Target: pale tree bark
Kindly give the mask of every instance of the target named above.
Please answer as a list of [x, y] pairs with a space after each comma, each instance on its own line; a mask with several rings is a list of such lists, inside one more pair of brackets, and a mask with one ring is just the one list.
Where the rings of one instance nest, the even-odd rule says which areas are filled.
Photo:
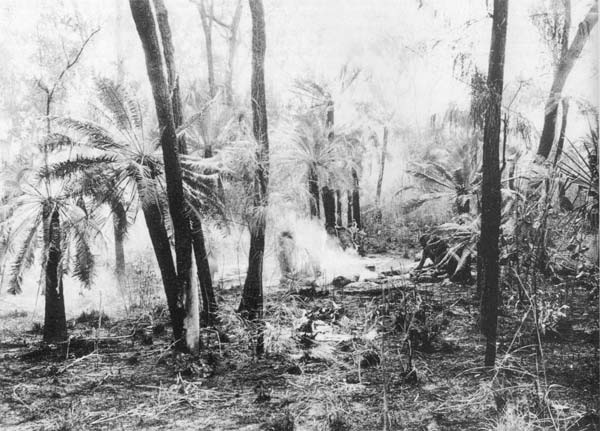
[[501, 109], [504, 75], [504, 65], [507, 29], [508, 7], [508, 0], [494, 0], [494, 6], [492, 32], [487, 81], [488, 93], [488, 105], [485, 118], [483, 150], [482, 204], [481, 227], [479, 250], [481, 254], [482, 273], [478, 274], [478, 278], [482, 277], [480, 284], [483, 288], [481, 304], [481, 330], [486, 339], [486, 348], [484, 362], [486, 366], [494, 366], [496, 355], [497, 325], [499, 289], [499, 237], [501, 217], [501, 177], [499, 161], [499, 154], [501, 123]]
[[204, 31], [206, 55], [208, 72], [209, 94], [211, 99], [215, 97], [216, 93], [216, 86], [214, 69], [213, 48], [212, 38], [213, 20], [214, 11], [213, 4], [213, 0], [208, 0], [208, 8], [207, 5], [207, 0], [200, 0], [196, 2], [200, 14], [203, 31]]
[[[537, 152], [537, 160], [542, 161], [546, 160], [550, 154], [555, 140], [556, 125], [558, 116], [558, 110], [563, 90], [569, 75], [581, 53], [589, 37], [591, 32], [598, 20], [598, 4], [595, 2], [578, 27], [578, 31], [568, 49], [564, 44], [561, 50], [561, 56], [556, 67], [550, 92], [545, 105], [545, 112], [543, 128]], [[570, 1], [566, 0], [565, 5], [566, 12], [565, 27], [570, 24]], [[568, 44], [568, 29], [565, 35], [565, 39]]]
[[[160, 144], [162, 149], [165, 171], [168, 204], [174, 231], [176, 259], [177, 281], [177, 286], [165, 286], [165, 290], [175, 290], [177, 299], [176, 309], [182, 308], [184, 302], [189, 301], [193, 294], [190, 290], [193, 286], [192, 273], [192, 245], [190, 221], [186, 212], [183, 188], [181, 167], [178, 152], [178, 146], [171, 97], [168, 83], [165, 77], [165, 62], [160, 46], [159, 36], [156, 26], [156, 20], [149, 0], [130, 0], [130, 7], [139, 37], [144, 51], [147, 71], [152, 89], [158, 123], [161, 131]], [[182, 350], [188, 349], [193, 352], [197, 352], [199, 348], [199, 338], [191, 339], [185, 334], [174, 334], [177, 340], [177, 347]], [[173, 320], [181, 318], [181, 312], [171, 316]], [[174, 322], [174, 329], [181, 326], [181, 322]], [[167, 293], [168, 298], [174, 296]]]
[[116, 28], [116, 36], [115, 40], [116, 48], [116, 82], [120, 85], [124, 85], [125, 72], [124, 68], [123, 29], [123, 21], [122, 17], [123, 13], [122, 8], [123, 0], [114, 0], [115, 5], [116, 16], [116, 20], [115, 24]]
[[258, 144], [258, 148], [256, 156], [257, 160], [254, 182], [254, 204], [257, 216], [250, 227], [250, 245], [248, 267], [239, 310], [245, 314], [249, 320], [256, 322], [260, 329], [256, 341], [256, 353], [260, 355], [264, 352], [264, 348], [262, 328], [263, 306], [263, 288], [262, 281], [266, 223], [266, 209], [268, 201], [269, 149], [267, 113], [266, 107], [264, 65], [266, 46], [266, 40], [264, 14], [262, 0], [249, 0], [249, 4], [252, 18], [252, 67], [251, 90], [251, 102], [253, 117], [253, 134]]
[[238, 33], [242, 10], [242, 0], [237, 0], [235, 6], [234, 12], [230, 23], [228, 24], [217, 18], [213, 15], [212, 20], [227, 32], [228, 55], [226, 73], [224, 82], [225, 98], [225, 103], [229, 106], [233, 106], [233, 74], [235, 58], [238, 46]]

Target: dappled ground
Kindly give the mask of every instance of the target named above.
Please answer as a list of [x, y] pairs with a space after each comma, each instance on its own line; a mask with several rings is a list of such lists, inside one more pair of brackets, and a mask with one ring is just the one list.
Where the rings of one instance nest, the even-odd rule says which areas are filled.
[[129, 318], [115, 321], [98, 313], [86, 314], [71, 322], [72, 341], [64, 347], [40, 347], [40, 330], [25, 313], [10, 313], [0, 316], [0, 429], [125, 429], [288, 430], [292, 421], [299, 430], [364, 430], [387, 429], [474, 430], [493, 428], [498, 421], [512, 423], [516, 429], [552, 428], [553, 421], [564, 429], [597, 429], [598, 418], [598, 363], [597, 306], [590, 307], [588, 291], [577, 289], [569, 297], [573, 318], [544, 335], [543, 355], [536, 354], [534, 343], [537, 335], [529, 322], [520, 323], [526, 310], [514, 306], [507, 297], [500, 323], [501, 332], [498, 371], [482, 370], [483, 342], [477, 330], [478, 305], [472, 298], [475, 289], [450, 283], [412, 284], [398, 255], [365, 261], [386, 274], [375, 280], [352, 283], [339, 279], [334, 286], [290, 292], [278, 287], [267, 295], [266, 347], [270, 354], [258, 360], [251, 354], [249, 328], [232, 311], [237, 304], [240, 291], [235, 287], [221, 291], [223, 334], [207, 330], [203, 333], [204, 349], [200, 359], [172, 352], [167, 314], [163, 307], [134, 311]]

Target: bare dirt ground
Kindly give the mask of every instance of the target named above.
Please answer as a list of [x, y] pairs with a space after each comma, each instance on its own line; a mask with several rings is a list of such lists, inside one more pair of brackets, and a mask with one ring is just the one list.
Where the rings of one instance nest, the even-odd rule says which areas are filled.
[[[589, 324], [597, 321], [597, 307], [592, 314], [575, 313], [589, 297], [586, 291], [576, 289], [570, 300], [574, 318], [551, 333], [544, 334], [543, 352], [536, 351], [535, 341], [538, 336], [528, 321], [521, 323], [527, 310], [513, 305], [508, 297], [500, 321], [499, 367], [497, 371], [482, 370], [483, 342], [477, 329], [478, 305], [472, 298], [474, 289], [449, 283], [415, 284], [399, 271], [373, 281], [292, 293], [280, 288], [267, 294], [265, 341], [269, 354], [258, 360], [252, 353], [251, 328], [232, 313], [240, 293], [235, 288], [221, 291], [223, 334], [207, 330], [203, 333], [204, 351], [198, 359], [170, 350], [170, 330], [165, 309], [140, 310], [129, 318], [115, 321], [91, 313], [71, 322], [71, 342], [63, 346], [41, 346], [39, 326], [32, 327], [26, 313], [10, 313], [0, 316], [0, 429], [14, 430], [144, 429], [155, 430], [377, 430], [386, 429], [431, 430], [543, 429], [598, 430], [598, 335]], [[497, 425], [514, 420], [515, 428], [501, 428]], [[387, 268], [388, 263], [379, 259], [378, 264]]]

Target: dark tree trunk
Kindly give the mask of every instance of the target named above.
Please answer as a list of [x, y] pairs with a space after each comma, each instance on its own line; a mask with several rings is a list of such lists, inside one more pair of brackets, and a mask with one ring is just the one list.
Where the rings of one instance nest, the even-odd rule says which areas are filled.
[[[560, 59], [555, 71], [552, 86], [545, 107], [545, 112], [543, 128], [537, 152], [538, 159], [546, 160], [551, 152], [555, 138], [555, 132], [558, 113], [558, 108], [564, 86], [571, 71], [576, 61], [579, 57], [589, 37], [590, 33], [598, 21], [598, 5], [595, 1], [584, 19], [579, 25], [576, 35], [568, 49], [563, 49]], [[570, 15], [570, 10], [566, 12]], [[566, 36], [568, 39], [568, 31]]]
[[113, 227], [115, 251], [115, 271], [119, 284], [123, 285], [125, 273], [125, 262], [124, 241], [127, 228], [127, 215], [122, 203], [117, 201], [112, 206]]
[[149, 233], [163, 283], [173, 329], [173, 336], [175, 340], [182, 340], [184, 335], [183, 331], [184, 327], [185, 309], [179, 300], [177, 275], [172, 255], [171, 247], [167, 231], [164, 224], [163, 215], [158, 205], [153, 203], [148, 205], [143, 206], [144, 219]]
[[[183, 111], [180, 93], [179, 80], [176, 72], [173, 43], [168, 17], [168, 13], [163, 0], [153, 0], [154, 2], [159, 30], [163, 49], [163, 53], [167, 72], [167, 76], [170, 94], [171, 94], [173, 117], [175, 129], [183, 124]], [[181, 137], [178, 141], [178, 149], [180, 154], [186, 154], [187, 150], [185, 138]]]
[[213, 286], [213, 282], [211, 274], [201, 222], [198, 217], [193, 217], [192, 226], [192, 233], [194, 254], [196, 262], [198, 277], [200, 285], [200, 292], [202, 300], [202, 322], [208, 326], [214, 325], [216, 320], [217, 304]]
[[[192, 245], [190, 221], [186, 213], [181, 168], [178, 153], [178, 146], [169, 87], [164, 75], [163, 60], [155, 21], [149, 0], [130, 0], [132, 15], [144, 50], [147, 70], [152, 89], [159, 126], [161, 130], [160, 142], [163, 154], [168, 202], [175, 235], [176, 265], [178, 282], [177, 291], [178, 298], [189, 297], [194, 294], [189, 290], [193, 287], [191, 266], [192, 260]], [[198, 340], [187, 340], [190, 350], [198, 350]], [[184, 348], [181, 340], [178, 344], [178, 348]]]
[[507, 28], [508, 8], [508, 0], [494, 0], [494, 11], [487, 83], [489, 94], [489, 105], [486, 111], [484, 132], [483, 155], [482, 204], [480, 245], [482, 272], [483, 280], [478, 281], [483, 289], [481, 304], [481, 330], [486, 339], [485, 366], [494, 366], [496, 357], [497, 324], [499, 288], [499, 234], [501, 218], [501, 178], [499, 162], [499, 155], [501, 120], [501, 108], [504, 73], [504, 64]]
[[[249, 319], [256, 322], [262, 327], [263, 305], [263, 290], [262, 279], [265, 242], [267, 195], [269, 167], [269, 148], [267, 115], [265, 91], [264, 63], [266, 47], [266, 41], [264, 15], [262, 0], [249, 0], [249, 4], [252, 18], [252, 67], [251, 90], [251, 102], [253, 117], [253, 135], [259, 145], [257, 156], [258, 164], [255, 172], [254, 187], [254, 205], [259, 211], [258, 216], [250, 226], [250, 245], [248, 267], [239, 310], [245, 313]], [[258, 335], [256, 345], [256, 353], [260, 356], [264, 351], [263, 334], [261, 329]]]
[[326, 231], [330, 234], [335, 235], [335, 221], [336, 215], [335, 194], [333, 190], [328, 187], [323, 187], [322, 190], [323, 208], [325, 219], [325, 225]]
[[[192, 242], [201, 294], [203, 311], [203, 322], [209, 325], [214, 324], [217, 309], [216, 302], [206, 250], [206, 246], [203, 234], [201, 220], [198, 214], [193, 214], [191, 218], [192, 228]], [[162, 0], [154, 0], [157, 13], [157, 18], [162, 39], [163, 52], [167, 69], [167, 75], [172, 94], [172, 102], [174, 117], [174, 124], [176, 128], [183, 124], [183, 109], [180, 95], [179, 82], [177, 75], [174, 58], [174, 51], [167, 11]], [[180, 154], [187, 154], [187, 147], [184, 136], [178, 139], [178, 146]]]
[[383, 178], [384, 174], [385, 164], [385, 160], [387, 149], [389, 131], [387, 126], [384, 126], [383, 131], [383, 139], [381, 152], [380, 159], [380, 163], [378, 177], [376, 192], [376, 204], [379, 209], [381, 202], [381, 195]]
[[353, 210], [352, 199], [352, 193], [351, 191], [347, 191], [347, 227], [351, 227], [354, 220], [353, 213], [352, 215]]
[[569, 105], [568, 99], [562, 99], [562, 108], [561, 127], [557, 144], [555, 156], [554, 161], [554, 167], [558, 164], [562, 154], [564, 146], [565, 135], [568, 117]]
[[67, 337], [67, 332], [61, 264], [62, 253], [61, 252], [61, 230], [59, 213], [56, 207], [51, 203], [45, 203], [43, 210], [44, 236], [44, 245], [47, 252], [47, 260], [45, 270], [45, 313], [43, 339], [45, 343], [52, 343], [66, 341]]
[[360, 210], [360, 187], [358, 174], [355, 169], [352, 169], [353, 186], [352, 195], [352, 212], [353, 222], [356, 222], [357, 228], [362, 229], [361, 217]]
[[308, 174], [308, 178], [309, 200], [310, 212], [311, 218], [320, 218], [320, 197], [319, 190], [318, 177], [315, 169], [311, 168]]

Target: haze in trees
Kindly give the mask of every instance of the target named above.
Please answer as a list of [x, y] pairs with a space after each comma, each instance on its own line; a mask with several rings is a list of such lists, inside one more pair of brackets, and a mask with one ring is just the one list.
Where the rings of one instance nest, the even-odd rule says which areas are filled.
[[0, 140], [0, 428], [15, 429], [342, 429], [484, 429], [488, 430], [591, 429], [597, 427], [599, 231], [597, 0], [379, 0], [374, 4], [360, 0], [161, 0], [97, 1], [5, 0], [1, 6]]

